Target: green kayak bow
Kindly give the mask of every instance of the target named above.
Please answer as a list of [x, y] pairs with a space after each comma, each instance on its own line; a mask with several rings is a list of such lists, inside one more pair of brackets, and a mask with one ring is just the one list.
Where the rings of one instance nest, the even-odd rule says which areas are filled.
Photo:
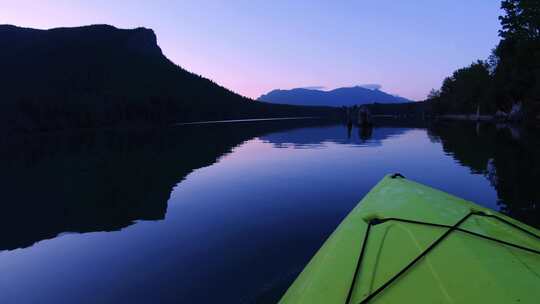
[[311, 260], [281, 299], [282, 304], [296, 303], [300, 304], [419, 303], [540, 303], [540, 235], [539, 231], [507, 216], [451, 195], [406, 179], [397, 174], [387, 176], [372, 189], [341, 223]]

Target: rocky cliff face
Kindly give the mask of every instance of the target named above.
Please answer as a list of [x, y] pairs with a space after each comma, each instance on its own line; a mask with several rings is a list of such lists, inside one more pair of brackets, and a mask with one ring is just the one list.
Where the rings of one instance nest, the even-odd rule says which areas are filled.
[[[72, 28], [58, 28], [47, 30], [28, 29], [3, 24], [0, 28], [0, 65], [2, 69], [0, 76], [3, 89], [0, 95], [3, 103], [16, 102], [22, 99], [44, 99], [48, 97], [57, 98], [68, 95], [80, 97], [89, 93], [102, 96], [106, 94], [128, 96], [126, 84], [137, 82], [140, 86], [151, 81], [145, 76], [134, 77], [133, 72], [156, 72], [158, 65], [170, 64], [163, 55], [156, 41], [156, 36], [152, 30], [141, 28], [130, 30], [118, 29], [108, 25], [95, 25]], [[178, 70], [186, 76], [190, 73]]]
[[[46, 30], [23, 28], [11, 25], [0, 25], [0, 46], [4, 55], [22, 55], [41, 50], [46, 51], [50, 54], [56, 52], [62, 52], [64, 47], [71, 47], [70, 51], [79, 51], [78, 48], [89, 47], [99, 48], [109, 46], [149, 55], [161, 55], [161, 50], [157, 44], [157, 39], [153, 30], [145, 28], [138, 28], [129, 30], [123, 29], [119, 29], [109, 25], [94, 25], [71, 28], [57, 28]], [[3, 62], [6, 57], [0, 58]]]
[[0, 115], [0, 128], [10, 128], [30, 130], [44, 130], [102, 126], [128, 122], [161, 123], [165, 122], [200, 119], [210, 107], [215, 112], [225, 104], [231, 108], [244, 106], [248, 100], [206, 79], [191, 73], [174, 64], [163, 55], [154, 32], [147, 28], [120, 29], [107, 25], [94, 25], [81, 27], [44, 30], [22, 28], [10, 25], [0, 25], [0, 106], [4, 107]]
[[147, 55], [153, 55], [157, 56], [162, 55], [161, 49], [159, 47], [157, 43], [157, 38], [153, 30], [145, 28], [137, 28], [130, 33], [126, 42], [127, 48], [132, 51]]

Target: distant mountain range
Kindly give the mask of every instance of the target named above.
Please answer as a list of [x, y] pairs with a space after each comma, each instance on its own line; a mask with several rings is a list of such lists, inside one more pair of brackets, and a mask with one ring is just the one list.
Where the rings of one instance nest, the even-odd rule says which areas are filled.
[[389, 94], [377, 89], [369, 89], [359, 86], [353, 87], [345, 87], [327, 91], [315, 89], [297, 88], [289, 90], [274, 90], [259, 97], [258, 100], [272, 103], [281, 104], [312, 106], [347, 106], [376, 103], [407, 103], [412, 101], [405, 98]]
[[258, 102], [239, 95], [207, 79], [183, 69], [166, 58], [158, 45], [155, 33], [148, 28], [119, 29], [109, 25], [100, 25], [44, 30], [17, 27], [12, 25], [0, 25], [0, 124], [0, 131], [11, 129], [22, 130], [51, 130], [75, 128], [89, 128], [123, 124], [165, 124], [190, 121], [287, 116], [319, 116], [330, 109], [283, 106]]

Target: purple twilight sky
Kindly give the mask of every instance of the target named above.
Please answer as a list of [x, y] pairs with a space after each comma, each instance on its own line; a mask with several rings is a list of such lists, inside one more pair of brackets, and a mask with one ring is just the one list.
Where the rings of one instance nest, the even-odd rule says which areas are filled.
[[329, 89], [360, 84], [380, 84], [385, 91], [413, 99], [424, 99], [431, 88], [438, 88], [444, 78], [457, 68], [467, 65], [477, 59], [486, 59], [498, 41], [500, 2], [496, 0], [395, 0], [317, 1], [313, 0], [283, 1], [236, 0], [224, 1], [185, 0], [181, 1], [151, 0], [144, 1], [132, 0], [0, 0], [0, 24], [4, 23], [27, 27], [46, 28], [104, 23], [122, 28], [145, 27], [152, 28], [158, 36], [158, 42], [167, 57], [184, 68], [213, 80], [241, 94], [255, 98], [272, 89], [322, 86]]

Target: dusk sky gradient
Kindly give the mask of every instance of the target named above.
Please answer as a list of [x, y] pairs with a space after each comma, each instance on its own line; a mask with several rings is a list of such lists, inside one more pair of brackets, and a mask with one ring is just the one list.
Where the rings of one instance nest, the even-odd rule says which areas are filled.
[[158, 38], [158, 43], [167, 57], [187, 70], [206, 77], [238, 93], [254, 98], [275, 88], [287, 89], [295, 87], [323, 86], [329, 89], [367, 83], [380, 84], [384, 91], [417, 100], [425, 98], [430, 89], [440, 87], [442, 80], [456, 69], [467, 65], [475, 60], [487, 58], [498, 40], [500, 0], [449, 0], [311, 1], [199, 1], [195, 0], [173, 1], [159, 0], [147, 1], [125, 0], [0, 0], [0, 23], [42, 29], [65, 26], [75, 26], [106, 23], [122, 28], [147, 27], [154, 30]]

